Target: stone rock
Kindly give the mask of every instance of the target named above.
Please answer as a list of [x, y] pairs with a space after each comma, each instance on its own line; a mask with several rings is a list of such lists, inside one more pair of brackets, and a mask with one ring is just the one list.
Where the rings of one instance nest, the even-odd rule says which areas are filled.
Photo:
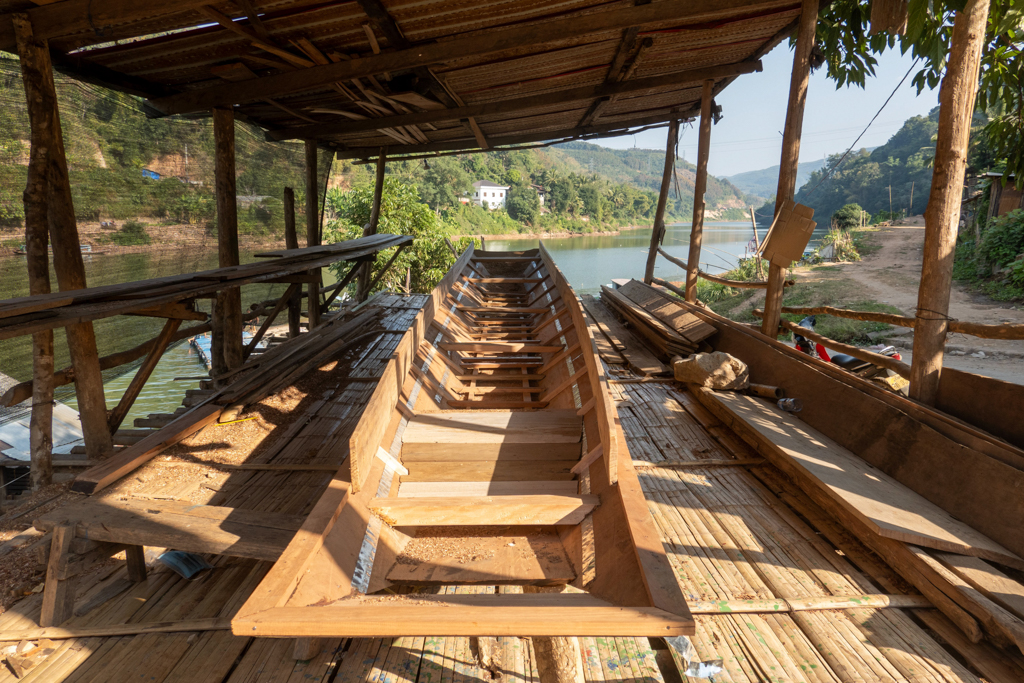
[[749, 383], [749, 371], [747, 365], [742, 361], [724, 352], [714, 352], [709, 354], [699, 353], [673, 363], [674, 378], [678, 381], [695, 384], [708, 388], [718, 390], [731, 390], [738, 391], [746, 388]]

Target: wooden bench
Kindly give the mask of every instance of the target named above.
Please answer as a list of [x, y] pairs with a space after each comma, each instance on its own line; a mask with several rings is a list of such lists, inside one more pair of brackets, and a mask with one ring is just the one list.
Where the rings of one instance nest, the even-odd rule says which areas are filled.
[[146, 580], [146, 571], [143, 546], [160, 547], [197, 553], [225, 555], [271, 561], [277, 560], [305, 519], [301, 516], [224, 507], [197, 505], [175, 501], [105, 501], [89, 499], [42, 516], [33, 523], [37, 530], [54, 533], [46, 559], [47, 571], [40, 626], [57, 626], [72, 615], [74, 603], [74, 578], [96, 563], [124, 550], [126, 554], [129, 578], [134, 581]]

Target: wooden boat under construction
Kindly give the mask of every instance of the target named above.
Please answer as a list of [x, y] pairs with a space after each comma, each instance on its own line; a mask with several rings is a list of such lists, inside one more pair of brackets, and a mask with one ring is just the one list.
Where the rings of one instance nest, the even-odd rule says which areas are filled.
[[[349, 441], [346, 461], [293, 540], [231, 623], [235, 634], [268, 637], [457, 635], [580, 636], [670, 636], [692, 634], [695, 626], [639, 486], [581, 303], [542, 245], [538, 251], [463, 253], [402, 338]], [[480, 585], [490, 592], [438, 595], [406, 587]]]

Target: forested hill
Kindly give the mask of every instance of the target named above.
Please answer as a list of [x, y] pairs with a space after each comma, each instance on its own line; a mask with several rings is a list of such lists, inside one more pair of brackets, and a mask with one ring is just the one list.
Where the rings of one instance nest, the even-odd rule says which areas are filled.
[[[563, 155], [570, 164], [577, 164], [582, 172], [599, 175], [616, 182], [659, 191], [664, 164], [664, 152], [660, 150], [642, 149], [612, 149], [585, 142], [570, 142], [554, 146], [554, 150]], [[709, 176], [705, 197], [707, 210], [711, 217], [741, 217], [746, 207], [759, 205], [766, 195], [747, 194], [727, 179]], [[683, 197], [680, 201], [676, 199], [674, 187], [671, 196], [674, 202], [673, 213], [681, 216], [692, 213], [695, 166], [681, 159], [676, 161], [676, 174]]]
[[[732, 175], [724, 178], [745, 192], [763, 197], [773, 197], [777, 191], [780, 165], [775, 165], [770, 167]], [[802, 186], [807, 182], [811, 174], [825, 165], [825, 158], [812, 161], [802, 162], [798, 165], [797, 185]]]

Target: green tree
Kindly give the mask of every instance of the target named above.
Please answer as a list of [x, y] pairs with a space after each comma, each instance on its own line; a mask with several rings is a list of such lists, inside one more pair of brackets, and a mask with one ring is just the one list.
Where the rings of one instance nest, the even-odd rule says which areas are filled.
[[[431, 208], [420, 201], [416, 188], [394, 177], [385, 177], [378, 227], [378, 233], [409, 235], [414, 238], [413, 244], [402, 252], [381, 280], [375, 291], [386, 290], [396, 291], [404, 289], [407, 269], [410, 272], [411, 290], [417, 292], [429, 292], [454, 264], [454, 257], [443, 240], [447, 235], [443, 225]], [[361, 237], [364, 225], [369, 223], [374, 194], [372, 185], [364, 185], [345, 192], [337, 189], [328, 192], [327, 201], [336, 218], [329, 221], [325, 231], [326, 242], [337, 242]], [[376, 278], [395, 251], [387, 250], [377, 254], [372, 271], [372, 278]], [[339, 264], [331, 267], [340, 278], [350, 265]], [[457, 247], [463, 248], [468, 245], [468, 238], [454, 240]]]
[[535, 225], [540, 212], [540, 204], [537, 192], [527, 184], [522, 182], [511, 185], [506, 200], [506, 209], [510, 217], [521, 222]]
[[469, 174], [458, 160], [454, 157], [440, 157], [429, 161], [429, 167], [425, 172], [419, 185], [419, 195], [421, 200], [436, 210], [451, 207], [460, 203], [459, 198], [467, 192], [471, 186], [472, 181]]
[[841, 229], [846, 230], [860, 226], [863, 209], [859, 204], [853, 203], [844, 205], [841, 209], [832, 214], [831, 220], [833, 225]]

